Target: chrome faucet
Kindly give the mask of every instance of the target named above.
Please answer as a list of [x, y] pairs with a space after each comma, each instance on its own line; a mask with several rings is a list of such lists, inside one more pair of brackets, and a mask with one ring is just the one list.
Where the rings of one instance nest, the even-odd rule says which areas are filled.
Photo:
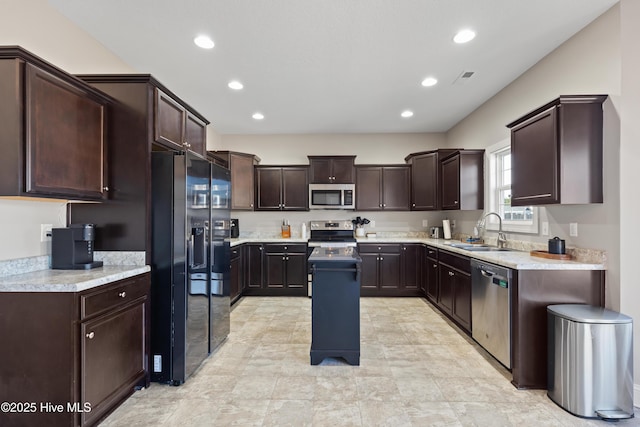
[[499, 222], [499, 228], [497, 242], [497, 246], [500, 248], [504, 248], [506, 245], [507, 239], [505, 234], [502, 230], [502, 218], [498, 213], [494, 212], [490, 212], [485, 214], [479, 219], [477, 223], [477, 227], [481, 228], [485, 228], [485, 220], [489, 215], [494, 215], [498, 218]]

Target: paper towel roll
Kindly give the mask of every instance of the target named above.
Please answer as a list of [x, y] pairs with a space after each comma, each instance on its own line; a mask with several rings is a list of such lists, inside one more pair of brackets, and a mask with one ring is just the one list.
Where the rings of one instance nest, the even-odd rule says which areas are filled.
[[448, 239], [447, 240], [451, 239], [451, 232], [450, 221], [448, 220], [443, 220], [443, 229], [444, 239]]

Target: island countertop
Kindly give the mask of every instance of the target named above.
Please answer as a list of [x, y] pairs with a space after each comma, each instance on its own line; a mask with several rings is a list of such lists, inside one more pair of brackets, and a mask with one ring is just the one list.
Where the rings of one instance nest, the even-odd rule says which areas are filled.
[[148, 272], [151, 268], [147, 266], [121, 265], [109, 265], [88, 270], [58, 270], [48, 269], [31, 272], [0, 277], [0, 292], [79, 292]]

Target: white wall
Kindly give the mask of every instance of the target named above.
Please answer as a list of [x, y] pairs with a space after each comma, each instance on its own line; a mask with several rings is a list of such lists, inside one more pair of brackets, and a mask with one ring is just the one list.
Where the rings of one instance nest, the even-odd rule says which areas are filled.
[[622, 231], [620, 238], [620, 300], [620, 310], [634, 319], [634, 350], [635, 394], [634, 405], [640, 407], [640, 382], [638, 378], [640, 374], [640, 328], [638, 324], [640, 317], [640, 286], [638, 282], [638, 256], [640, 252], [638, 248], [638, 212], [640, 212], [640, 191], [637, 186], [640, 181], [640, 169], [637, 162], [640, 157], [640, 130], [638, 126], [640, 115], [640, 82], [638, 78], [640, 71], [640, 57], [637, 52], [637, 42], [640, 38], [640, 3], [636, 0], [622, 0], [620, 4], [621, 31], [622, 73], [621, 120], [620, 156], [620, 223]]
[[[57, 66], [73, 74], [88, 73], [130, 73], [135, 71], [114, 55], [98, 42], [51, 7], [46, 0], [0, 0], [0, 45], [19, 45]], [[40, 224], [52, 224], [56, 226], [64, 226], [66, 222], [65, 206], [62, 202], [15, 201], [0, 199], [0, 234], [2, 241], [0, 248], [0, 260], [42, 255], [49, 253], [49, 246], [40, 242]]]

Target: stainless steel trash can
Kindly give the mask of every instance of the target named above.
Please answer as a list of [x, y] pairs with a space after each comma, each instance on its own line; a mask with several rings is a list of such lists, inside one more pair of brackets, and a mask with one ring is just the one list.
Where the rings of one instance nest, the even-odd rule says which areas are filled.
[[633, 417], [633, 370], [632, 319], [626, 315], [595, 306], [575, 304], [564, 304], [547, 306], [548, 332], [548, 397], [561, 407], [574, 415], [587, 418], [618, 419]]

